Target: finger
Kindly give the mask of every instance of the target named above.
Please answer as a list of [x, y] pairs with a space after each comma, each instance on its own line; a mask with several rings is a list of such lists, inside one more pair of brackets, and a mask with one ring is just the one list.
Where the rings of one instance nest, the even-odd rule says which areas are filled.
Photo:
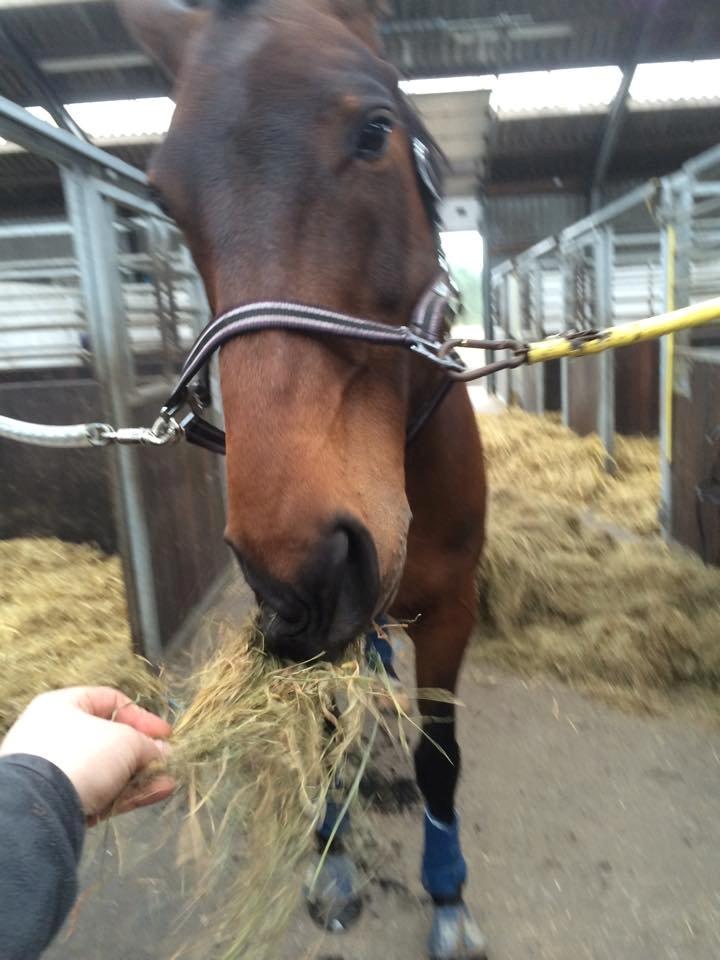
[[166, 739], [172, 735], [172, 726], [165, 720], [153, 713], [133, 703], [128, 703], [119, 709], [114, 716], [115, 721], [128, 725], [144, 735], [154, 739]]
[[177, 787], [176, 781], [170, 776], [165, 774], [161, 774], [140, 786], [126, 788], [113, 804], [100, 813], [86, 817], [86, 823], [88, 827], [93, 827], [115, 815], [120, 815], [136, 809], [158, 803], [170, 797]]
[[73, 702], [86, 712], [103, 719], [111, 719], [127, 725], [152, 738], [167, 738], [172, 734], [172, 728], [165, 720], [133, 703], [127, 695], [115, 689], [107, 687], [96, 687], [92, 688], [77, 688], [67, 693], [73, 695]]
[[159, 762], [164, 765], [170, 750], [169, 745], [163, 740], [154, 740], [138, 732], [133, 731], [130, 735], [132, 739], [132, 746], [134, 754], [135, 766], [131, 776], [135, 776], [148, 766]]
[[162, 774], [155, 777], [148, 783], [134, 791], [129, 791], [122, 796], [113, 808], [113, 814], [120, 814], [158, 803], [170, 797], [177, 787], [176, 781], [171, 776]]
[[65, 691], [72, 699], [75, 705], [87, 713], [102, 719], [111, 719], [122, 709], [132, 702], [127, 695], [116, 689], [108, 687], [83, 687]]

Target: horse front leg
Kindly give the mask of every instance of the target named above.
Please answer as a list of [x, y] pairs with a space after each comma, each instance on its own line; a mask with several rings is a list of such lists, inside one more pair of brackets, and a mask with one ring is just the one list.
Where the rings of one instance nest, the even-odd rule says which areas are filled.
[[[456, 713], [454, 704], [420, 699], [423, 732], [415, 753], [416, 777], [425, 805], [422, 881], [434, 904], [433, 922], [429, 939], [430, 960], [486, 960], [486, 941], [463, 900], [463, 889], [467, 879], [467, 866], [461, 850], [459, 819], [455, 809], [455, 796], [461, 769], [461, 756], [456, 737]], [[417, 689], [438, 689], [454, 695], [463, 655], [475, 622], [476, 599], [474, 583], [471, 578], [463, 590], [429, 610], [411, 631], [416, 650]]]
[[[362, 900], [359, 875], [351, 856], [345, 846], [350, 829], [350, 816], [344, 809], [344, 792], [342, 784], [336, 783], [334, 793], [327, 801], [323, 820], [316, 831], [316, 854], [311, 860], [306, 876], [304, 891], [308, 911], [314, 922], [328, 932], [341, 933], [350, 929], [358, 920], [362, 912]], [[327, 736], [333, 733], [330, 724], [326, 721]]]

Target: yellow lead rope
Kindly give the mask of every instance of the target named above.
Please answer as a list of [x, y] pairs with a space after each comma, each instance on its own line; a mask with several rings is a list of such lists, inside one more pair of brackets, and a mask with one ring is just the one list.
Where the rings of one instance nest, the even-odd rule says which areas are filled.
[[718, 297], [684, 308], [643, 320], [620, 324], [601, 331], [557, 336], [528, 344], [526, 362], [532, 364], [558, 359], [580, 357], [597, 354], [613, 349], [647, 341], [688, 329], [705, 325], [720, 319], [720, 297]]

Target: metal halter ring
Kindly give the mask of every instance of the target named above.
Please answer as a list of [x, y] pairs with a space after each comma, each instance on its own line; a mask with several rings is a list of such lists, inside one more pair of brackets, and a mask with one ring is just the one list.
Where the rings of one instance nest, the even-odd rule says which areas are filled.
[[499, 360], [479, 368], [472, 369], [464, 368], [448, 372], [451, 379], [462, 382], [470, 382], [504, 370], [514, 369], [524, 365], [528, 362], [529, 345], [520, 341], [512, 340], [477, 340], [460, 338], [445, 341], [438, 352], [438, 357], [442, 359], [446, 357], [458, 348], [481, 349], [489, 352], [502, 351], [512, 351], [512, 356], [505, 360]]

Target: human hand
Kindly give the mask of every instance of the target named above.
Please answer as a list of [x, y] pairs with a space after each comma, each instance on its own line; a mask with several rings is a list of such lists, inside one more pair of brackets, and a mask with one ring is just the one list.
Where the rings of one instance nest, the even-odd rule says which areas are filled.
[[169, 775], [160, 773], [142, 786], [131, 786], [131, 780], [151, 763], [163, 760], [169, 748], [165, 741], [172, 733], [171, 726], [159, 717], [137, 706], [119, 691], [104, 687], [63, 689], [39, 695], [23, 712], [0, 745], [0, 755], [25, 754], [43, 757], [63, 771], [76, 789], [89, 825], [107, 816], [155, 803], [169, 796], [175, 788], [175, 782]]

